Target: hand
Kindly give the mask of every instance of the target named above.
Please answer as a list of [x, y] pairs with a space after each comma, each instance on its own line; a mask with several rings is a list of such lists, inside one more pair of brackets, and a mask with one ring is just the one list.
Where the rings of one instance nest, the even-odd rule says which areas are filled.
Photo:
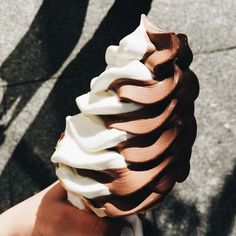
[[100, 218], [95, 215], [82, 210], [80, 210], [72, 206], [67, 200], [65, 191], [60, 183], [56, 182], [41, 192], [19, 204], [0, 215], [0, 230], [3, 234], [2, 235], [26, 236], [30, 235], [35, 236], [86, 236], [102, 236], [109, 235], [120, 236], [122, 228], [129, 226], [127, 222], [117, 219]]

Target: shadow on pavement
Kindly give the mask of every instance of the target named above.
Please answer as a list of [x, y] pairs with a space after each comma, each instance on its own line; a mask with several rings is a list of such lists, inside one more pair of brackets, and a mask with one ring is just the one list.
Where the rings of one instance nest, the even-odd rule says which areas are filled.
[[[5, 170], [15, 163], [23, 168], [24, 172], [30, 175], [32, 180], [40, 189], [50, 184], [54, 179], [54, 171], [49, 159], [52, 153], [60, 133], [64, 128], [65, 116], [78, 113], [78, 109], [75, 104], [75, 98], [89, 90], [89, 86], [90, 80], [104, 70], [105, 66], [104, 56], [106, 47], [112, 44], [117, 44], [121, 38], [136, 28], [139, 23], [141, 13], [148, 13], [151, 6], [151, 0], [135, 1], [116, 0], [99, 26], [91, 40], [83, 47], [75, 59], [68, 66], [57, 81], [46, 101], [37, 115], [34, 121], [28, 129], [21, 140], [16, 147], [12, 157]], [[5, 62], [2, 69], [4, 75], [3, 79], [7, 81], [8, 84], [21, 82], [17, 78], [17, 74], [23, 76], [30, 77], [29, 81], [34, 80], [36, 75], [38, 81], [48, 79], [61, 65], [77, 42], [81, 32], [87, 5], [87, 1], [80, 1], [76, 0], [69, 4], [65, 1], [45, 1], [36, 17], [31, 27], [16, 49]], [[14, 92], [14, 87], [10, 85], [5, 94], [5, 98], [8, 99], [11, 88], [14, 94], [13, 101], [20, 96], [24, 96], [17, 108], [19, 113], [36, 91], [40, 84], [39, 82], [37, 87], [29, 91], [18, 94]], [[21, 188], [12, 192], [19, 197], [11, 203], [13, 205], [22, 200], [22, 196], [26, 197]], [[60, 33], [63, 26], [71, 28], [69, 32], [73, 35], [73, 37], [65, 31], [57, 42], [57, 32]], [[40, 52], [41, 48], [35, 45], [35, 40], [39, 43], [45, 44], [46, 48], [44, 52]], [[39, 28], [43, 31], [44, 37], [42, 41], [37, 39]], [[16, 60], [21, 61], [24, 72], [20, 66], [17, 72], [17, 66], [12, 62]], [[24, 63], [33, 65], [34, 69], [30, 68], [25, 68]], [[53, 30], [44, 28], [51, 23]], [[50, 14], [55, 15], [54, 19], [50, 19]], [[11, 121], [18, 115], [14, 114]], [[49, 60], [53, 64], [47, 65]], [[71, 36], [71, 42], [67, 42]], [[48, 49], [50, 55], [46, 55]], [[36, 52], [40, 55], [34, 56]], [[41, 53], [45, 53], [40, 58]], [[12, 73], [13, 79], [10, 78]], [[24, 62], [21, 58], [25, 58]], [[9, 74], [7, 78], [7, 70]]]
[[[69, 55], [80, 38], [88, 5], [88, 0], [79, 1], [75, 0], [68, 1], [46, 0], [43, 3], [37, 13], [29, 29], [13, 51], [3, 63], [0, 69], [1, 79], [8, 85], [5, 89], [2, 101], [0, 101], [0, 107], [4, 107], [0, 111], [0, 121], [7, 112], [8, 112], [14, 103], [18, 102], [14, 111], [9, 115], [10, 117], [7, 122], [0, 124], [0, 146], [3, 142], [5, 137], [4, 133], [33, 96], [40, 86], [43, 81], [47, 80], [58, 70]], [[5, 198], [1, 198], [0, 211], [4, 210], [8, 207], [22, 200], [30, 195], [35, 191], [46, 186], [55, 179], [54, 174], [48, 160], [39, 155], [48, 151], [50, 146], [48, 140], [51, 140], [51, 134], [47, 137], [43, 136], [44, 128], [36, 125], [33, 129], [36, 131], [35, 136], [30, 135], [30, 139], [22, 139], [0, 177], [0, 183], [5, 183], [0, 185], [0, 192], [9, 197], [7, 202]], [[45, 116], [42, 122], [49, 122]], [[35, 153], [35, 145], [40, 151]], [[26, 186], [25, 190], [17, 186]], [[47, 143], [44, 147], [41, 143]], [[55, 138], [53, 141], [55, 146]], [[41, 152], [44, 148], [45, 152]], [[28, 181], [32, 178], [32, 182]]]
[[[16, 100], [20, 97], [20, 100], [11, 118], [4, 128], [6, 129], [20, 112], [41, 85], [40, 81], [44, 81], [50, 78], [61, 66], [73, 49], [81, 35], [83, 25], [88, 3], [88, 0], [81, 1], [75, 0], [68, 1], [64, 0], [60, 1], [54, 0], [45, 0], [36, 15], [28, 31], [27, 32], [10, 55], [3, 63], [0, 69], [1, 79], [6, 82], [7, 86], [1, 106], [5, 106], [5, 112], [9, 109]], [[16, 91], [11, 88], [15, 85], [24, 86], [25, 83], [38, 82], [25, 92], [21, 90]], [[0, 116], [0, 120], [1, 120], [3, 113]]]
[[207, 236], [226, 236], [230, 235], [232, 228], [234, 224], [234, 220], [236, 215], [236, 165], [235, 165], [231, 175], [226, 176], [222, 191], [216, 196], [211, 200], [211, 204], [209, 210], [208, 221], [208, 225]]
[[[194, 204], [185, 203], [179, 200], [175, 197], [173, 193], [170, 193], [162, 203], [157, 208], [153, 209], [151, 213], [152, 223], [152, 228], [151, 226], [144, 228], [145, 232], [145, 236], [151, 235], [152, 236], [156, 235], [160, 236], [169, 235], [173, 235], [190, 236], [197, 235], [197, 228], [200, 224], [200, 214], [197, 210]], [[171, 229], [169, 228], [171, 224]], [[160, 222], [160, 226], [158, 225]]]

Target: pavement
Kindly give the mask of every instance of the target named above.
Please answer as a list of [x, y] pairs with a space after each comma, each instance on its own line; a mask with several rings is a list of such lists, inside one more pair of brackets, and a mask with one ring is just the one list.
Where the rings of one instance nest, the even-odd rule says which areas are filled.
[[55, 180], [54, 168], [50, 162], [50, 157], [53, 152], [57, 138], [64, 127], [65, 116], [76, 114], [78, 110], [74, 101], [76, 97], [88, 91], [90, 79], [101, 73], [105, 66], [104, 53], [107, 46], [118, 43], [119, 39], [133, 30], [138, 25], [140, 13], [144, 13], [159, 27], [187, 34], [194, 54], [194, 59], [191, 68], [197, 74], [200, 84], [200, 94], [196, 102], [195, 110], [198, 123], [198, 133], [192, 154], [190, 175], [184, 183], [177, 184], [172, 192], [161, 205], [146, 214], [148, 220], [145, 225], [146, 235], [170, 236], [179, 235], [183, 236], [194, 235], [219, 236], [236, 235], [236, 129], [236, 63], [236, 0], [187, 0], [171, 1], [162, 0], [118, 1], [74, 0], [68, 1], [44, 0], [2, 0], [0, 7], [0, 27], [1, 31], [0, 44], [0, 190], [0, 213], [47, 186]]

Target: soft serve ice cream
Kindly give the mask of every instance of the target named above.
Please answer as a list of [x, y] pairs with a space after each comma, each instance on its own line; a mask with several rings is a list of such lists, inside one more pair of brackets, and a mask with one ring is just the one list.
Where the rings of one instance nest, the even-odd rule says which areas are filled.
[[189, 172], [189, 161], [191, 154], [191, 150], [196, 134], [196, 124], [194, 116], [194, 101], [198, 95], [199, 88], [197, 78], [193, 72], [188, 68], [192, 60], [192, 54], [185, 35], [161, 30], [152, 25], [143, 14], [139, 27], [132, 33], [121, 40], [118, 46], [109, 46], [106, 51], [106, 60], [107, 66], [105, 71], [91, 81], [91, 91], [77, 98], [76, 101], [81, 113], [66, 118], [66, 127], [62, 137], [58, 142], [55, 152], [52, 157], [52, 161], [57, 164], [56, 174], [68, 193], [69, 200], [78, 207], [85, 207], [100, 216], [119, 217], [126, 216], [142, 212], [154, 206], [161, 201], [173, 187], [175, 183], [185, 180]]

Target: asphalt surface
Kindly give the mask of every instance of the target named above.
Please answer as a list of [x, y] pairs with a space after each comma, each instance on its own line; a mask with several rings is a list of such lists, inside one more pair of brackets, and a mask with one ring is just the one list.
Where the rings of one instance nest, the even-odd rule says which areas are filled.
[[181, 184], [177, 184], [173, 191], [158, 208], [147, 213], [149, 221], [145, 227], [149, 235], [185, 235], [198, 235], [217, 236], [236, 235], [236, 167], [235, 163], [236, 157], [236, 62], [236, 1], [232, 0], [192, 0], [168, 1], [162, 0], [124, 1], [67, 0], [56, 1], [24, 0], [2, 0], [0, 7], [0, 61], [1, 65], [0, 74], [0, 208], [1, 212], [20, 201], [37, 192], [55, 180], [54, 169], [50, 162], [50, 157], [53, 152], [57, 138], [64, 127], [64, 117], [78, 112], [75, 102], [76, 97], [88, 91], [90, 80], [101, 72], [105, 68], [104, 53], [107, 46], [118, 43], [120, 39], [138, 26], [140, 14], [145, 13], [156, 26], [187, 34], [194, 54], [194, 59], [191, 68], [197, 74], [200, 84], [200, 95], [196, 102], [195, 112], [198, 123], [198, 134], [193, 150], [191, 161], [191, 171], [187, 180]]

